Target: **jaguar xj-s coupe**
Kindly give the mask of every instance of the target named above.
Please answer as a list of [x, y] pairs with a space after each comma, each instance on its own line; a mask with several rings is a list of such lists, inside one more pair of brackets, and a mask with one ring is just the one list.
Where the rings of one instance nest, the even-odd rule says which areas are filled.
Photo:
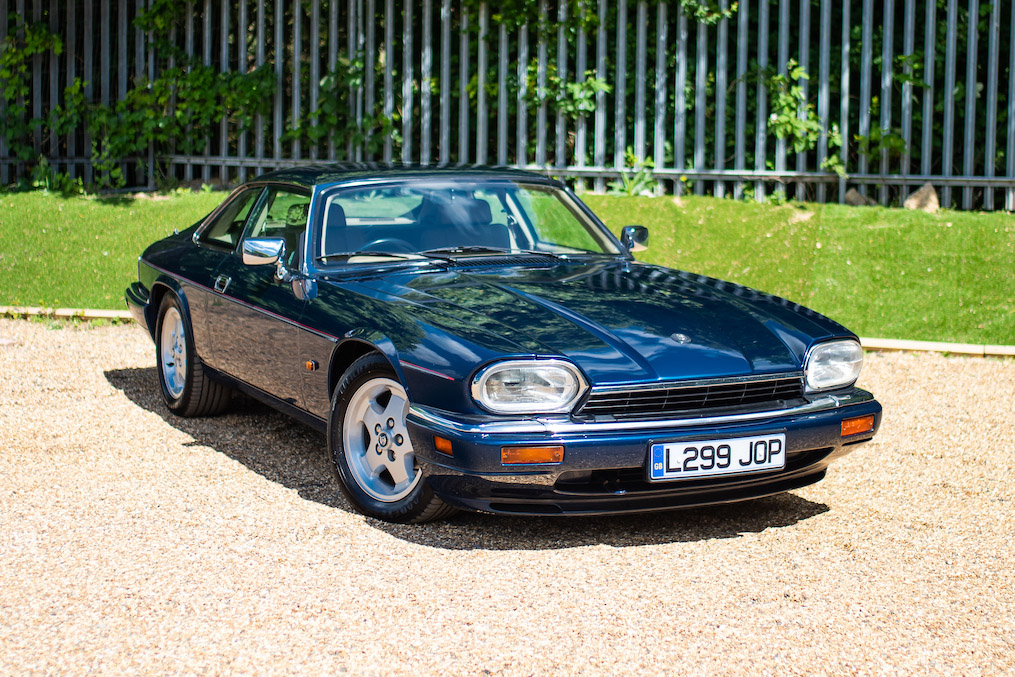
[[139, 259], [139, 280], [125, 291], [128, 308], [154, 340], [159, 382], [168, 409], [183, 417], [223, 412], [236, 389], [325, 432], [338, 483], [355, 509], [381, 520], [422, 523], [462, 509], [521, 515], [596, 514], [660, 510], [749, 499], [798, 488], [820, 480], [831, 462], [875, 435], [882, 408], [870, 393], [855, 387], [864, 354], [855, 335], [834, 321], [782, 298], [705, 276], [637, 262], [631, 252], [646, 248], [649, 233], [641, 226], [625, 226], [619, 240], [565, 184], [536, 174], [504, 169], [447, 169], [330, 165], [275, 171], [237, 188], [205, 219], [148, 247]]

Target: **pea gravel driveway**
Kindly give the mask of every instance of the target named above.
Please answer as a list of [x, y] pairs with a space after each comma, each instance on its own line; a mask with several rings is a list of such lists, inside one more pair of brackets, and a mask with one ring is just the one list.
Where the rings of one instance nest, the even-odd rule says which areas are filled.
[[385, 525], [353, 514], [332, 481], [321, 436], [249, 400], [238, 401], [227, 416], [185, 421], [170, 416], [158, 397], [152, 344], [137, 326], [51, 329], [46, 323], [0, 320], [0, 673], [270, 673], [447, 674], [744, 673], [875, 673], [994, 674], [1015, 672], [1015, 422], [1015, 361], [904, 354], [869, 354], [862, 380], [884, 403], [886, 416], [879, 438], [835, 465], [824, 482], [789, 494], [733, 506], [641, 516], [560, 520], [461, 515], [443, 524], [409, 527]]

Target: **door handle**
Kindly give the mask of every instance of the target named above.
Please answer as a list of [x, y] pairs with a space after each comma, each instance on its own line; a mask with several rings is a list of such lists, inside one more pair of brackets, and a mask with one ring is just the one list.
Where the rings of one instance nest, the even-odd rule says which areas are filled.
[[224, 275], [220, 275], [215, 278], [214, 285], [214, 290], [219, 293], [225, 293], [228, 286], [231, 281], [231, 278]]

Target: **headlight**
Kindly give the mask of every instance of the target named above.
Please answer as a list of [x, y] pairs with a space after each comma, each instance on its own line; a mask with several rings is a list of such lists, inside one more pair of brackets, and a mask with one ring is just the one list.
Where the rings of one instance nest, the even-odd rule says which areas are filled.
[[812, 347], [808, 355], [805, 366], [806, 380], [806, 390], [810, 392], [848, 386], [857, 381], [862, 365], [864, 352], [857, 341], [850, 339], [825, 342]]
[[584, 380], [575, 366], [563, 360], [513, 360], [492, 364], [479, 371], [472, 382], [472, 396], [480, 406], [494, 413], [520, 414], [569, 412], [586, 387]]

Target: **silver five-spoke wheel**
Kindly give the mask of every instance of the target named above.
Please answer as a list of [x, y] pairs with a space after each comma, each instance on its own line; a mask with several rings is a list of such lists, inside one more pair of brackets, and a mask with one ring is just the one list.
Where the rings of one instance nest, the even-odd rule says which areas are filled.
[[365, 382], [353, 393], [345, 412], [343, 428], [343, 443], [353, 479], [365, 493], [376, 500], [388, 503], [399, 501], [411, 493], [422, 477], [415, 461], [413, 450], [405, 424], [408, 402], [405, 391], [399, 383], [389, 378], [374, 378]]
[[161, 344], [160, 358], [160, 366], [166, 387], [173, 398], [179, 398], [182, 394], [186, 384], [187, 364], [186, 341], [185, 327], [179, 311], [174, 307], [170, 307], [166, 311], [162, 319], [160, 340]]
[[329, 450], [341, 489], [356, 509], [369, 516], [392, 522], [424, 522], [453, 514], [454, 508], [444, 503], [430, 486], [425, 465], [417, 455], [405, 423], [410, 404], [407, 392], [384, 355], [371, 352], [359, 358], [345, 370], [334, 392], [327, 433]]
[[230, 394], [228, 387], [209, 378], [195, 346], [185, 308], [176, 294], [166, 294], [159, 307], [159, 313], [154, 335], [156, 346], [156, 359], [162, 394], [168, 408], [175, 414], [186, 417], [207, 415], [219, 413], [228, 405]]

